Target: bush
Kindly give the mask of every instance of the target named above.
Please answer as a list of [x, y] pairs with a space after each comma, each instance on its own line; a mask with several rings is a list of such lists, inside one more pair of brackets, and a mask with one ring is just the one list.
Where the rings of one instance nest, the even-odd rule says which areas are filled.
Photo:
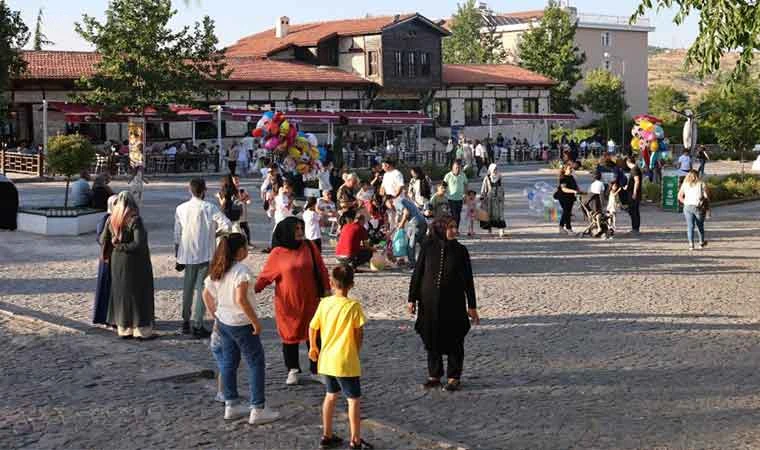
[[713, 176], [705, 180], [709, 195], [712, 201], [719, 201], [746, 198], [760, 196], [760, 177], [753, 175], [732, 174], [722, 178]]
[[642, 187], [643, 198], [652, 202], [659, 203], [661, 199], [661, 187], [659, 183], [653, 183], [645, 181]]
[[47, 146], [47, 164], [54, 173], [58, 173], [66, 176], [66, 191], [64, 207], [67, 207], [68, 201], [68, 189], [71, 176], [76, 174], [89, 167], [95, 158], [95, 149], [87, 138], [78, 134], [56, 136], [49, 139]]

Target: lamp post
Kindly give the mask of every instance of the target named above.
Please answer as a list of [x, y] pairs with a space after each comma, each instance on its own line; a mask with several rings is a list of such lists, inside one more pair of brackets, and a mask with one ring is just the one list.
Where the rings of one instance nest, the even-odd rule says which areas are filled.
[[[625, 135], [625, 123], [624, 119], [625, 113], [625, 100], [624, 96], [621, 96], [621, 139], [620, 144], [621, 150], [624, 149]], [[613, 55], [608, 52], [604, 52], [604, 59], [615, 59], [621, 62], [621, 81], [625, 87], [625, 70], [626, 66], [625, 61], [623, 58]], [[633, 150], [631, 148], [631, 153]]]

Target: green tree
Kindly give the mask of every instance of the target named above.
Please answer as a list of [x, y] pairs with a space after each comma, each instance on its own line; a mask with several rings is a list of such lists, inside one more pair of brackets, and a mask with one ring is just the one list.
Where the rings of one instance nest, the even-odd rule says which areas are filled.
[[584, 83], [585, 89], [578, 97], [579, 103], [593, 112], [601, 115], [601, 121], [607, 133], [607, 137], [613, 137], [617, 142], [619, 127], [625, 126], [626, 120], [620, 120], [628, 106], [625, 100], [625, 89], [622, 80], [607, 70], [601, 69], [597, 69], [587, 72]]
[[666, 121], [675, 121], [679, 117], [670, 109], [674, 108], [681, 111], [687, 104], [689, 99], [687, 94], [670, 86], [659, 85], [661, 86], [655, 86], [649, 89], [649, 112], [654, 115]]
[[463, 4], [458, 4], [457, 9], [451, 20], [451, 36], [444, 38], [442, 47], [444, 63], [449, 64], [496, 64], [505, 62], [507, 54], [500, 39], [495, 32], [495, 27], [483, 20], [483, 12], [476, 4], [475, 0], [466, 0]]
[[[714, 130], [718, 143], [724, 150], [740, 152], [743, 163], [745, 152], [751, 151], [756, 144], [760, 143], [760, 110], [757, 106], [760, 102], [760, 85], [746, 77], [736, 80], [731, 90], [722, 89], [719, 83], [706, 94], [699, 110], [709, 112], [708, 116], [702, 122], [710, 123]], [[700, 132], [700, 141], [702, 137]]]
[[0, 126], [6, 122], [8, 107], [7, 103], [11, 80], [19, 75], [26, 69], [27, 65], [22, 55], [21, 49], [26, 45], [29, 39], [29, 31], [22, 19], [19, 12], [11, 10], [4, 0], [0, 0]]
[[42, 32], [43, 18], [43, 10], [41, 7], [38, 11], [33, 39], [33, 49], [36, 51], [41, 51], [43, 48], [43, 46], [47, 46], [54, 45], [54, 43], [48, 39], [46, 35]]
[[687, 64], [698, 67], [699, 74], [705, 76], [719, 70], [721, 57], [728, 52], [736, 50], [741, 54], [730, 77], [731, 82], [740, 81], [748, 72], [756, 51], [760, 50], [760, 17], [757, 2], [753, 1], [701, 0], [641, 0], [631, 19], [632, 24], [650, 10], [677, 7], [677, 12], [672, 21], [677, 25], [681, 25], [689, 15], [695, 12], [699, 15], [699, 34], [687, 53]]
[[185, 27], [175, 32], [169, 28], [168, 23], [176, 13], [169, 0], [111, 0], [106, 11], [106, 21], [102, 23], [93, 17], [84, 14], [82, 23], [75, 24], [76, 32], [94, 46], [102, 58], [96, 67], [96, 75], [79, 81], [79, 86], [87, 92], [77, 97], [78, 101], [103, 108], [106, 113], [126, 111], [142, 115], [146, 107], [154, 107], [165, 114], [169, 104], [194, 104], [198, 98], [214, 96], [219, 93], [208, 81], [228, 79], [229, 73], [224, 62], [224, 51], [217, 49], [218, 42], [213, 21], [207, 16], [192, 28]]
[[68, 207], [68, 196], [70, 179], [72, 176], [89, 167], [95, 157], [95, 149], [87, 138], [78, 134], [72, 135], [61, 135], [50, 138], [47, 147], [46, 145], [47, 153], [46, 159], [48, 166], [54, 173], [58, 173], [66, 176], [66, 189], [64, 207]]
[[569, 113], [574, 109], [580, 109], [580, 105], [571, 96], [572, 90], [583, 77], [581, 67], [586, 60], [585, 53], [581, 52], [575, 44], [575, 37], [577, 25], [571, 18], [568, 13], [561, 8], [556, 1], [551, 0], [545, 10], [542, 18], [537, 26], [533, 26], [521, 36], [517, 49], [518, 65], [551, 78], [558, 83], [551, 89], [552, 112]]

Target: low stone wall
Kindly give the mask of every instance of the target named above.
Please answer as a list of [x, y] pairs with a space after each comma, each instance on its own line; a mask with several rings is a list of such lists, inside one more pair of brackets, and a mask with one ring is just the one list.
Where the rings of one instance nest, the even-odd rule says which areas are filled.
[[23, 209], [18, 212], [18, 231], [22, 231], [37, 234], [52, 236], [73, 236], [95, 232], [98, 224], [106, 213], [102, 211], [87, 209], [75, 214], [66, 216], [62, 215], [54, 215], [56, 210], [52, 209], [39, 208], [41, 209]]

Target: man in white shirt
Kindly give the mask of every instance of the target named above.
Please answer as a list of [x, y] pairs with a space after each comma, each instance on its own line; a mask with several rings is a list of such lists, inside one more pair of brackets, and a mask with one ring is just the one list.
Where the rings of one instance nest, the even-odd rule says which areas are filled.
[[[204, 328], [203, 322], [205, 307], [202, 298], [203, 284], [209, 269], [209, 262], [212, 258], [215, 250], [216, 233], [218, 229], [225, 231], [230, 230], [232, 225], [228, 218], [221, 212], [217, 206], [204, 200], [206, 189], [205, 181], [201, 179], [193, 179], [190, 183], [191, 200], [180, 204], [175, 210], [174, 239], [178, 267], [184, 266], [184, 276], [182, 314], [183, 322], [182, 333], [187, 334], [191, 333], [197, 338], [204, 338], [209, 336], [210, 332]], [[196, 295], [195, 308], [193, 308], [193, 296], [195, 290]], [[192, 319], [192, 330], [190, 322], [192, 308], [193, 310]]]
[[679, 176], [686, 176], [692, 168], [692, 161], [689, 149], [684, 149], [681, 156], [678, 159], [677, 163], [679, 172]]
[[475, 143], [475, 148], [474, 153], [476, 162], [477, 170], [477, 176], [480, 176], [481, 169], [486, 165], [487, 155], [487, 150], [485, 146], [480, 141], [476, 140]]
[[389, 195], [395, 198], [399, 196], [404, 186], [404, 179], [403, 175], [399, 170], [395, 168], [395, 161], [387, 159], [382, 164], [382, 166], [384, 173], [381, 185], [381, 194], [387, 196]]

